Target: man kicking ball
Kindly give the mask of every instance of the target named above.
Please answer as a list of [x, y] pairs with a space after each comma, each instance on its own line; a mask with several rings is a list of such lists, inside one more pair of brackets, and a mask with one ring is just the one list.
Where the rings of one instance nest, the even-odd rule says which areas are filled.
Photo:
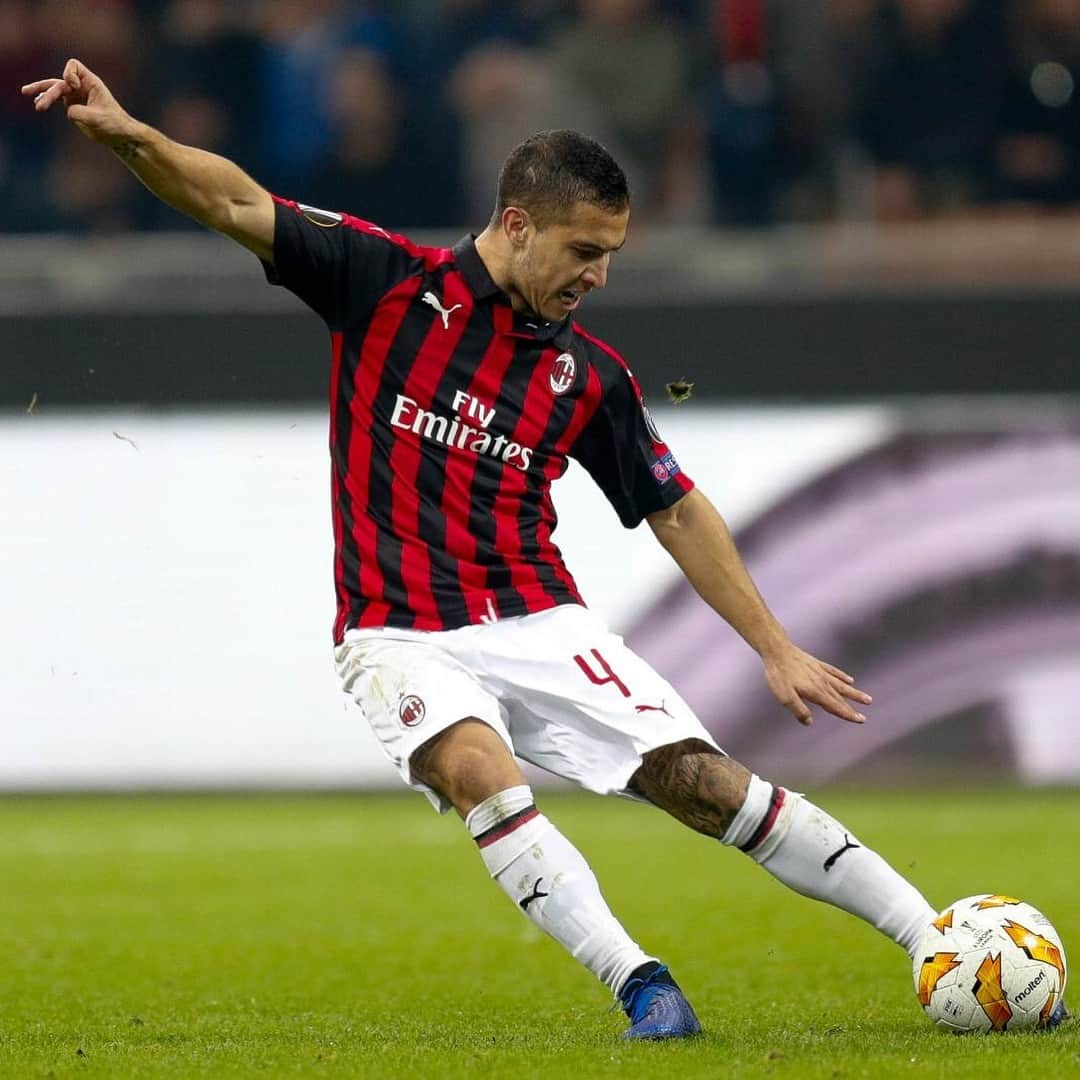
[[870, 699], [847, 673], [798, 649], [774, 618], [749, 577], [721, 515], [691, 481], [653, 424], [636, 381], [619, 353], [575, 324], [576, 311], [592, 290], [604, 287], [612, 258], [626, 240], [630, 200], [625, 175], [602, 146], [575, 131], [540, 132], [514, 148], [501, 170], [494, 212], [483, 231], [448, 248], [423, 247], [359, 218], [273, 196], [230, 161], [172, 140], [128, 115], [93, 71], [71, 59], [61, 76], [23, 87], [41, 113], [61, 104], [84, 135], [109, 148], [160, 199], [256, 253], [271, 281], [293, 290], [330, 328], [332, 501], [337, 609], [333, 639], [338, 673], [406, 783], [464, 819], [488, 871], [517, 907], [611, 990], [628, 1013], [630, 1039], [679, 1038], [699, 1032], [698, 1018], [665, 965], [630, 936], [610, 910], [584, 857], [537, 808], [517, 757], [593, 790], [652, 802], [688, 826], [743, 852], [793, 889], [859, 915], [910, 953], [935, 913], [920, 893], [843, 825], [799, 794], [765, 781], [722, 751], [673, 687], [588, 611], [552, 537], [556, 519], [549, 490], [573, 457], [585, 467], [628, 528], [645, 521], [705, 601], [759, 653], [770, 690], [801, 724], [811, 723], [811, 704], [854, 724]]

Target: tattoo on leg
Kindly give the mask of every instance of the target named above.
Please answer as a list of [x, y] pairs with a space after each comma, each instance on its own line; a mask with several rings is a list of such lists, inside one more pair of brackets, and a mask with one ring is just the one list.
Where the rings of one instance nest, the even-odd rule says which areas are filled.
[[720, 840], [725, 834], [745, 798], [750, 773], [744, 766], [699, 740], [687, 740], [650, 751], [631, 780], [630, 787], [692, 829]]

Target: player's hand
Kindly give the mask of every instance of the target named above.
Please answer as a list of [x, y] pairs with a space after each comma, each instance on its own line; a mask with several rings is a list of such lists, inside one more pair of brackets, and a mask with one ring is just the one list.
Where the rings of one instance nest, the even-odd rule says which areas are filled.
[[65, 66], [62, 77], [41, 80], [24, 85], [21, 91], [24, 96], [33, 97], [35, 111], [46, 112], [59, 102], [66, 107], [68, 117], [84, 134], [98, 142], [113, 146], [118, 145], [131, 135], [135, 122], [118, 103], [102, 80], [77, 59], [70, 59]]
[[812, 714], [808, 702], [817, 705], [838, 718], [854, 723], [863, 723], [866, 717], [850, 703], [871, 704], [871, 696], [857, 688], [851, 675], [816, 658], [793, 644], [789, 644], [780, 651], [763, 658], [767, 684], [778, 701], [792, 712], [798, 721], [806, 726], [812, 724]]

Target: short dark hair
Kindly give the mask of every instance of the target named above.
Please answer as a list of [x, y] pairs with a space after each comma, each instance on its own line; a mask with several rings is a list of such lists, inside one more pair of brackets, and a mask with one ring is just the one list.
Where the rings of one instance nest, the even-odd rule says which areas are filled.
[[623, 170], [601, 144], [577, 131], [562, 129], [536, 133], [517, 146], [506, 159], [500, 172], [493, 221], [497, 221], [508, 206], [517, 206], [527, 211], [540, 227], [566, 218], [577, 203], [585, 202], [616, 213], [625, 211], [629, 204], [629, 186]]

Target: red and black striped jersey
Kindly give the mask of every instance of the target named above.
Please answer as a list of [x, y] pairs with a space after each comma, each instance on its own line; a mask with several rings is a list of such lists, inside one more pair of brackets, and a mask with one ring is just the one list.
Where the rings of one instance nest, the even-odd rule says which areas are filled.
[[547, 323], [513, 310], [509, 298], [495, 285], [469, 236], [451, 248], [422, 247], [360, 219], [277, 199], [272, 283], [285, 285], [324, 318], [332, 334], [330, 438], [337, 608], [335, 642], [350, 628], [388, 626], [437, 631], [583, 601], [552, 537], [557, 522], [549, 488], [575, 458], [588, 470], [627, 527], [676, 502], [693, 486], [652, 424], [638, 384], [619, 354], [572, 322]]

